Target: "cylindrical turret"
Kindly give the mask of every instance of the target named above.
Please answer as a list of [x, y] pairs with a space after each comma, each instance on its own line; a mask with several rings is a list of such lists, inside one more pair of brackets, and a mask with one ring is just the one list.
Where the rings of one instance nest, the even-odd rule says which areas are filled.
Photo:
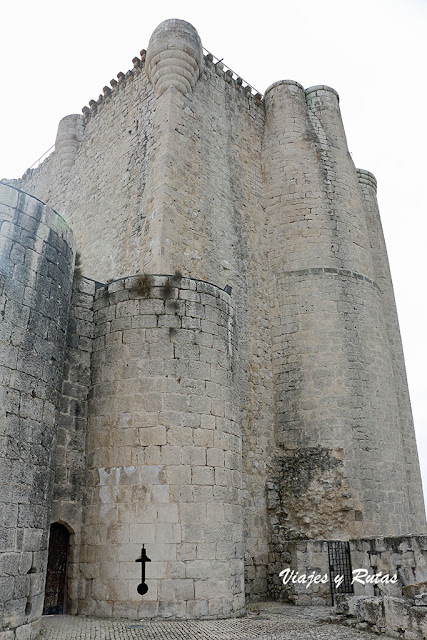
[[[82, 536], [81, 565], [85, 594], [79, 602], [78, 612], [84, 614], [118, 615], [131, 618], [154, 616], [184, 618], [220, 617], [241, 614], [244, 609], [242, 509], [241, 500], [241, 440], [238, 405], [233, 381], [234, 355], [234, 316], [230, 296], [211, 284], [146, 276], [140, 289], [141, 278], [119, 281], [98, 292], [95, 316], [96, 341], [92, 373], [93, 389], [89, 412], [87, 456], [90, 482]], [[151, 561], [145, 570], [149, 592], [141, 598], [137, 590], [140, 579], [140, 565], [134, 563], [144, 543]]]
[[382, 291], [382, 300], [393, 367], [393, 376], [397, 401], [399, 409], [399, 422], [402, 434], [404, 464], [405, 466], [408, 513], [407, 532], [425, 532], [425, 512], [418, 455], [405, 367], [404, 357], [395, 300], [387, 253], [377, 201], [377, 182], [373, 174], [363, 169], [357, 169], [358, 180], [363, 194], [366, 214], [367, 224], [372, 250], [375, 279]]
[[[277, 460], [277, 482], [281, 512], [277, 542], [283, 537], [349, 537], [353, 535], [400, 534], [405, 530], [405, 491], [402, 442], [393, 379], [393, 369], [379, 285], [374, 281], [374, 271], [364, 206], [355, 169], [348, 152], [336, 92], [328, 87], [315, 87], [304, 92], [296, 83], [285, 81], [273, 85], [266, 93], [266, 133], [264, 143], [264, 163], [266, 174], [266, 212], [270, 227], [270, 252], [275, 281], [273, 308], [273, 366], [276, 394], [276, 439], [285, 454]], [[385, 450], [383, 444], [386, 439], [393, 441], [393, 448]]]
[[[265, 170], [265, 194], [267, 218], [269, 222], [270, 254], [271, 265], [274, 272], [300, 269], [310, 267], [322, 266], [334, 259], [330, 239], [333, 228], [328, 211], [327, 186], [315, 149], [317, 140], [308, 120], [308, 113], [304, 90], [301, 84], [287, 80], [275, 83], [267, 89], [265, 97], [266, 125], [263, 153]], [[308, 221], [303, 225], [301, 221]]]
[[203, 52], [201, 42], [196, 29], [188, 22], [177, 19], [169, 19], [161, 23], [154, 31], [150, 39], [146, 54], [146, 71], [149, 79], [155, 88], [157, 95], [161, 96], [168, 88], [173, 87], [184, 95], [192, 89], [201, 75], [203, 64]]
[[59, 156], [61, 168], [64, 174], [70, 173], [74, 164], [80, 142], [82, 141], [84, 132], [84, 120], [82, 116], [78, 114], [73, 114], [63, 117], [59, 123], [55, 145], [55, 150]]
[[373, 274], [372, 260], [363, 204], [359, 189], [356, 171], [348, 149], [339, 106], [339, 97], [335, 90], [324, 85], [310, 87], [305, 91], [308, 108], [308, 116], [317, 139], [316, 147], [329, 201], [329, 214], [334, 230], [332, 241], [336, 238], [337, 242], [331, 249], [336, 257], [341, 268], [347, 268], [372, 278]]
[[9, 638], [35, 637], [43, 606], [52, 488], [53, 454], [56, 436], [55, 417], [61, 385], [68, 311], [71, 294], [74, 242], [70, 229], [58, 214], [40, 201], [14, 188], [0, 184], [0, 422], [1, 426], [0, 493], [1, 534], [0, 541], [0, 578], [3, 621], [0, 629]]

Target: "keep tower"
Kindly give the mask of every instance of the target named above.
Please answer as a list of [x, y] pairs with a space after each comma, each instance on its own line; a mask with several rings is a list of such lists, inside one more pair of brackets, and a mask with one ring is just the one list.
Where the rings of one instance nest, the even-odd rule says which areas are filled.
[[[278, 595], [276, 573], [292, 560], [298, 569], [301, 556], [292, 551], [299, 542], [356, 539], [424, 533], [425, 521], [420, 475], [394, 297], [372, 173], [355, 168], [347, 147], [337, 92], [323, 85], [305, 89], [291, 80], [275, 82], [262, 96], [210, 54], [205, 55], [196, 29], [185, 21], [173, 19], [159, 25], [129, 72], [119, 74], [87, 108], [60, 121], [54, 152], [39, 167], [1, 185], [1, 303], [5, 321], [0, 343], [5, 443], [6, 492], [0, 496], [10, 513], [3, 556], [6, 594], [3, 630], [35, 634], [43, 606], [50, 523], [60, 523], [69, 533], [66, 609], [70, 613], [124, 617], [212, 618], [244, 614], [245, 601]], [[147, 567], [148, 594], [137, 594], [140, 567], [135, 562], [144, 543], [152, 563]], [[84, 277], [71, 273], [77, 245]], [[53, 315], [48, 289], [58, 311]], [[17, 479], [25, 471], [22, 492]]]

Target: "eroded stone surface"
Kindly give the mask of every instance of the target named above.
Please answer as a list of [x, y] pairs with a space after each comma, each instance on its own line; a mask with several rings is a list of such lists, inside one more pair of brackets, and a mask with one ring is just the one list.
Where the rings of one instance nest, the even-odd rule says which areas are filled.
[[348, 625], [371, 630], [377, 633], [385, 634], [395, 638], [405, 638], [411, 640], [424, 640], [427, 636], [427, 606], [423, 603], [414, 602], [414, 599], [409, 597], [381, 596], [366, 598], [368, 597], [356, 596], [338, 596], [338, 601], [336, 621], [343, 622]]

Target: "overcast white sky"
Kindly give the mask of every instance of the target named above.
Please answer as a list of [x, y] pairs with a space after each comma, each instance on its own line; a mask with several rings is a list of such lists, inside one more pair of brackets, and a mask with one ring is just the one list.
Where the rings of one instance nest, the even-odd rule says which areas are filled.
[[427, 494], [427, 407], [425, 371], [427, 361], [425, 271], [426, 204], [425, 199], [427, 137], [424, 116], [427, 99], [426, 65], [427, 0], [309, 0], [249, 3], [216, 1], [113, 2], [93, 0], [67, 2], [23, 0], [3, 7], [1, 49], [2, 74], [0, 178], [19, 178], [35, 160], [54, 144], [58, 122], [65, 114], [78, 113], [92, 99], [97, 99], [103, 88], [119, 72], [132, 68], [132, 58], [147, 46], [152, 31], [164, 19], [175, 17], [190, 21], [199, 32], [203, 45], [262, 93], [273, 81], [292, 78], [307, 87], [318, 84], [328, 84], [338, 91], [350, 150], [356, 166], [372, 171], [378, 179], [378, 194], [397, 301], [425, 489]]

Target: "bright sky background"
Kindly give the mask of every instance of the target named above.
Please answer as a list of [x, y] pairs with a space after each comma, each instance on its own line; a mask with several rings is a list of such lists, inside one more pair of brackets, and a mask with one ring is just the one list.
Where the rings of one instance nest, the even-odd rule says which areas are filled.
[[151, 32], [166, 18], [180, 18], [191, 22], [198, 31], [204, 46], [262, 93], [272, 83], [281, 79], [294, 79], [306, 87], [325, 83], [338, 91], [349, 147], [356, 166], [373, 172], [378, 181], [378, 195], [397, 301], [425, 489], [427, 495], [427, 407], [425, 370], [427, 365], [427, 310], [425, 270], [426, 246], [426, 163], [427, 141], [424, 113], [427, 102], [427, 0], [310, 0], [245, 3], [238, 1], [121, 1], [75, 0], [71, 2], [23, 0], [3, 6], [1, 48], [2, 74], [0, 178], [17, 178], [54, 143], [59, 120], [66, 115], [81, 112], [81, 108], [99, 95], [111, 79], [133, 67], [131, 59], [147, 46]]

